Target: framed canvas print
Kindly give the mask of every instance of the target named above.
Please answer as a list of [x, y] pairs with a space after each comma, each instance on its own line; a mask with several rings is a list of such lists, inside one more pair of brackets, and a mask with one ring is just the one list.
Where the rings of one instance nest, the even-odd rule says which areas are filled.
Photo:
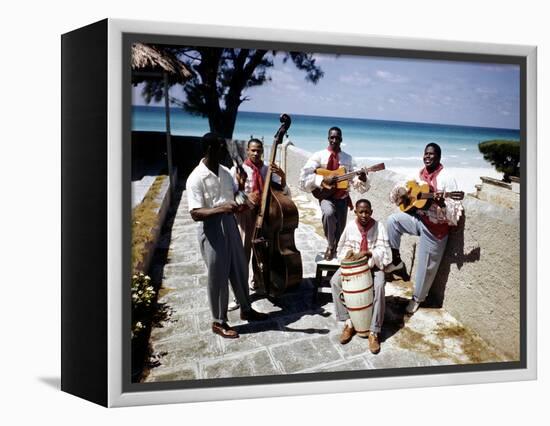
[[536, 47], [118, 20], [107, 19], [62, 35], [62, 389], [105, 406], [133, 405], [536, 379]]

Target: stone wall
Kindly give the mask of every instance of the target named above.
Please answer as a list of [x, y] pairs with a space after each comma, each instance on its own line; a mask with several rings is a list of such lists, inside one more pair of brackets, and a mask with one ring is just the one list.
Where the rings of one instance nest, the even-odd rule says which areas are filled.
[[[450, 236], [446, 251], [427, 302], [429, 306], [442, 307], [511, 359], [519, 359], [519, 324], [520, 242], [519, 209], [501, 206], [467, 195], [463, 202], [465, 214], [456, 232]], [[398, 209], [389, 202], [388, 195], [391, 188], [402, 177], [388, 170], [370, 174], [371, 190], [363, 196], [371, 201], [376, 219], [383, 221]], [[311, 153], [289, 145], [278, 155], [287, 172], [287, 182], [297, 186], [300, 170]], [[401, 250], [403, 258], [414, 280], [417, 237], [403, 237]], [[352, 192], [352, 197], [355, 201], [360, 195]]]

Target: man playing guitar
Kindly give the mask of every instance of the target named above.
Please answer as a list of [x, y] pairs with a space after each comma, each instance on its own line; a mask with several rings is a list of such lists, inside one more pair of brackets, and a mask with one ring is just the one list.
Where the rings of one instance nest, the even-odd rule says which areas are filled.
[[[351, 156], [341, 150], [340, 145], [342, 141], [342, 130], [337, 127], [331, 127], [328, 133], [328, 147], [312, 155], [301, 170], [300, 177], [300, 188], [307, 192], [311, 192], [322, 187], [322, 184], [333, 185], [337, 182], [337, 176], [323, 176], [315, 173], [318, 168], [323, 168], [334, 171], [343, 165], [348, 173], [355, 170], [355, 166]], [[336, 255], [336, 251], [339, 239], [346, 225], [348, 207], [353, 209], [353, 205], [350, 199], [348, 189], [338, 189], [328, 198], [320, 200], [323, 227], [328, 245], [324, 256], [326, 260], [332, 260]], [[362, 172], [353, 179], [352, 184], [360, 193], [366, 192], [370, 187], [366, 173]]]
[[[420, 237], [417, 253], [417, 266], [413, 296], [406, 309], [408, 313], [413, 315], [427, 296], [435, 277], [447, 243], [449, 227], [457, 225], [463, 211], [462, 204], [457, 199], [446, 199], [444, 194], [457, 190], [457, 185], [455, 179], [451, 177], [441, 163], [441, 148], [435, 143], [428, 143], [425, 148], [423, 156], [424, 167], [416, 178], [416, 181], [428, 184], [433, 196], [433, 201], [427, 209], [420, 209], [410, 210], [409, 213], [402, 212], [391, 215], [387, 221], [387, 230], [392, 252], [392, 262], [384, 271], [389, 272], [399, 271], [404, 268], [399, 251], [402, 234], [416, 235]], [[402, 207], [410, 204], [409, 199], [410, 191], [404, 183], [398, 183], [390, 193], [390, 201]]]

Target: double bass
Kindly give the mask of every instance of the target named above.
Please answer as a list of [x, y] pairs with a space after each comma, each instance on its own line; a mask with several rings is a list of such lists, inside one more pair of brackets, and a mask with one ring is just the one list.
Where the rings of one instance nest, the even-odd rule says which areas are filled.
[[280, 185], [272, 181], [272, 170], [271, 165], [275, 162], [278, 145], [282, 143], [283, 138], [291, 124], [291, 119], [289, 115], [283, 113], [280, 117], [281, 125], [274, 137], [274, 141], [271, 149], [269, 166], [266, 176], [254, 233], [252, 241], [254, 279], [259, 292], [272, 297], [277, 297], [289, 289], [298, 285], [302, 279], [302, 267], [301, 254], [296, 248], [294, 240], [294, 232], [298, 225], [299, 220], [298, 209], [290, 197], [284, 194], [283, 189]]

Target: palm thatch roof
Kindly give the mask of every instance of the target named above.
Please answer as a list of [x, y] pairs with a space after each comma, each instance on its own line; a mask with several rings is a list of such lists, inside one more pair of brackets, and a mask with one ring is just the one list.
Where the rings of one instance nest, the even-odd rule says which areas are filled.
[[132, 46], [132, 79], [133, 83], [137, 83], [146, 79], [155, 78], [155, 76], [160, 77], [166, 72], [171, 82], [178, 83], [182, 83], [190, 79], [193, 75], [192, 71], [174, 55], [169, 52], [160, 49], [154, 46], [141, 43], [134, 43]]

